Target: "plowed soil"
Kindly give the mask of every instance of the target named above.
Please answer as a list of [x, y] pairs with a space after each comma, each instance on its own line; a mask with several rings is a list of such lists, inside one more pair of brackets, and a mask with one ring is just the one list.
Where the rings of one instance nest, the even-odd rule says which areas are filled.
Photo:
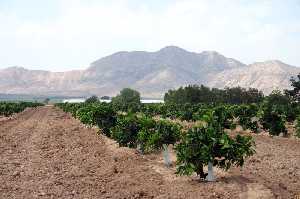
[[173, 198], [289, 198], [293, 198], [300, 194], [300, 141], [296, 139], [282, 138], [273, 138], [262, 135], [255, 135], [257, 153], [246, 162], [243, 169], [232, 168], [227, 172], [216, 170], [217, 181], [209, 183], [199, 182], [195, 176], [185, 177], [174, 175], [175, 167], [167, 168], [163, 165], [161, 154], [141, 155], [136, 153], [135, 149], [120, 148], [111, 140], [101, 135], [97, 135], [97, 129], [87, 129], [69, 115], [54, 107], [48, 106], [31, 109], [27, 109], [12, 119], [0, 121], [0, 198], [29, 198], [115, 198]]

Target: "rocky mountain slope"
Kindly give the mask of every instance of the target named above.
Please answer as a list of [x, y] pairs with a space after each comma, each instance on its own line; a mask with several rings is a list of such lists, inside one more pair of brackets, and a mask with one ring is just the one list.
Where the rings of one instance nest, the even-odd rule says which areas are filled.
[[217, 88], [239, 86], [247, 88], [251, 87], [256, 88], [263, 91], [267, 94], [271, 92], [275, 89], [283, 90], [284, 89], [290, 88], [290, 80], [291, 76], [294, 76], [300, 73], [300, 68], [288, 65], [277, 60], [271, 60], [269, 61], [261, 62], [257, 62], [248, 66], [244, 68], [237, 68], [224, 71], [217, 74], [209, 81], [207, 85], [211, 87], [219, 87]]
[[300, 68], [290, 66], [279, 61], [271, 61], [256, 63], [248, 66], [234, 59], [226, 57], [214, 51], [205, 51], [201, 53], [195, 53], [173, 46], [168, 46], [156, 52], [133, 51], [135, 52], [119, 52], [109, 56], [100, 59], [94, 62], [85, 70], [79, 70], [63, 72], [54, 72], [35, 70], [30, 70], [20, 67], [12, 67], [0, 70], [0, 93], [43, 95], [86, 96], [94, 94], [100, 95], [115, 95], [121, 89], [125, 87], [130, 87], [138, 90], [146, 97], [162, 97], [165, 92], [170, 89], [189, 84], [202, 84], [214, 87], [222, 88], [226, 86], [230, 87], [234, 86], [253, 87], [260, 89], [267, 93], [276, 88], [283, 89], [289, 87], [289, 77], [300, 72]]

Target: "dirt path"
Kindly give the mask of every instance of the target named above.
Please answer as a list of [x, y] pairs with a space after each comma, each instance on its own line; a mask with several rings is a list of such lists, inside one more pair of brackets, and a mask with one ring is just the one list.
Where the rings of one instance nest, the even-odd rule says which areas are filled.
[[295, 194], [300, 192], [300, 142], [264, 137], [257, 137], [257, 154], [247, 161], [245, 168], [241, 171], [237, 169], [233, 169], [226, 173], [217, 170], [218, 181], [213, 183], [199, 183], [195, 177], [178, 177], [174, 174], [175, 168], [168, 169], [163, 166], [160, 155], [149, 155], [143, 156], [136, 154], [135, 150], [117, 147], [114, 142], [102, 136], [97, 135], [95, 129], [86, 129], [77, 121], [56, 108], [47, 106], [34, 109], [29, 109], [17, 115], [14, 119], [0, 122], [0, 198], [165, 198], [276, 198], [292, 198]]

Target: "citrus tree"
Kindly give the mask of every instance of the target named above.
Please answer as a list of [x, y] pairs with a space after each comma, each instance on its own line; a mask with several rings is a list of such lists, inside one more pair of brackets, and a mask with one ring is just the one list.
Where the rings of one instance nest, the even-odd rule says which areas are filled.
[[7, 117], [12, 115], [12, 114], [21, 112], [26, 109], [26, 108], [31, 107], [43, 106], [45, 104], [34, 102], [0, 102], [0, 116], [5, 116]]
[[98, 103], [99, 102], [99, 98], [95, 95], [94, 95], [90, 97], [85, 100], [86, 103]]
[[112, 104], [115, 109], [115, 110], [128, 111], [135, 112], [139, 110], [140, 106], [140, 94], [138, 91], [128, 88], [123, 88], [117, 96], [112, 98]]
[[168, 149], [169, 145], [173, 145], [178, 141], [179, 141], [181, 133], [181, 126], [173, 122], [164, 119], [160, 119], [154, 123], [148, 123], [148, 127], [146, 128], [142, 128], [140, 132], [138, 134], [138, 139], [144, 148], [147, 152], [153, 151], [157, 151], [163, 149], [164, 160], [166, 166], [170, 166], [171, 162], [169, 157], [169, 153]]
[[296, 135], [299, 139], [300, 137], [300, 114], [296, 119]]
[[175, 146], [177, 157], [177, 174], [184, 175], [190, 175], [195, 172], [201, 179], [205, 179], [207, 175], [204, 171], [204, 166], [211, 164], [212, 165], [227, 170], [232, 166], [243, 166], [245, 158], [255, 154], [253, 137], [237, 135], [233, 138], [224, 132], [223, 128], [217, 120], [216, 121], [213, 112], [204, 116], [203, 119], [204, 123], [188, 130], [188, 131], [183, 137], [180, 143]]
[[138, 150], [142, 153], [146, 152], [151, 152], [153, 149], [152, 142], [149, 142], [149, 140], [151, 140], [155, 132], [156, 121], [153, 119], [144, 115], [142, 115], [139, 119], [139, 131], [137, 137], [137, 142]]
[[232, 107], [234, 117], [238, 118], [239, 119], [239, 123], [243, 128], [244, 129], [249, 129], [253, 131], [254, 132], [258, 132], [258, 126], [259, 128], [258, 121], [258, 117], [259, 107], [255, 104], [251, 104], [249, 105], [240, 105]]
[[116, 121], [116, 125], [110, 129], [111, 133], [111, 137], [119, 143], [119, 146], [134, 148], [137, 146], [137, 136], [140, 129], [139, 120], [136, 114], [130, 113], [127, 115], [120, 115], [118, 116]]
[[94, 126], [94, 116], [93, 118], [94, 110], [94, 106], [90, 105], [85, 105], [87, 106], [84, 106], [80, 108], [76, 111], [76, 118], [77, 118], [84, 124], [91, 127], [93, 124]]
[[111, 137], [110, 130], [113, 126], [115, 126], [117, 118], [117, 114], [110, 105], [109, 105], [105, 103], [100, 103], [102, 104], [98, 104], [94, 109], [93, 114], [93, 118], [94, 124], [98, 126], [101, 130], [103, 134], [109, 137]]
[[[264, 129], [268, 130], [271, 135], [278, 135], [281, 133], [286, 134], [287, 132], [285, 125], [287, 118], [293, 111], [291, 110], [288, 97], [284, 95], [279, 91], [273, 91], [264, 101], [261, 107], [260, 116], [260, 121], [264, 128]], [[295, 118], [295, 116], [292, 117]]]

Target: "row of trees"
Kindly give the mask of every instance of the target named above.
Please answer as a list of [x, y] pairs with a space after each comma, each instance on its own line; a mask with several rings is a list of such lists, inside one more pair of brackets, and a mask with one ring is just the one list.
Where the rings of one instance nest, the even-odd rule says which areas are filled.
[[209, 87], [194, 85], [190, 85], [188, 86], [179, 88], [174, 90], [170, 90], [165, 94], [164, 99], [166, 103], [175, 103], [179, 104], [190, 103], [194, 104], [201, 103], [219, 103], [236, 104], [240, 104], [259, 103], [263, 100], [264, 96], [262, 92], [254, 88], [244, 89], [246, 88], [237, 87], [221, 89], [215, 88], [210, 89]]
[[[119, 94], [111, 99], [112, 100], [111, 102], [113, 106], [116, 110], [124, 111], [131, 110], [132, 112], [136, 112], [140, 109], [141, 105], [140, 100], [140, 93], [137, 91], [129, 88], [125, 88], [120, 91], [120, 94]], [[100, 101], [98, 97], [94, 95], [87, 99], [86, 100], [85, 102], [88, 103], [99, 103]], [[103, 97], [100, 98], [102, 99], [109, 99], [108, 95]]]
[[30, 102], [0, 102], [0, 116], [5, 116], [7, 117], [12, 115], [12, 114], [21, 112], [27, 108], [30, 107], [44, 106], [43, 105], [42, 103]]
[[[196, 126], [183, 131], [181, 125], [171, 120], [163, 119], [155, 119], [150, 115], [143, 113], [133, 113], [129, 107], [126, 112], [115, 109], [114, 104], [110, 103], [93, 103], [71, 104], [56, 104], [66, 112], [71, 112], [73, 116], [77, 118], [83, 123], [89, 126], [96, 125], [100, 128], [102, 133], [118, 142], [120, 146], [136, 148], [143, 153], [147, 153], [163, 149], [165, 156], [165, 162], [167, 166], [170, 165], [168, 153], [168, 146], [173, 145], [177, 155], [177, 174], [188, 175], [196, 172], [201, 179], [205, 179], [208, 174], [203, 171], [206, 165], [216, 166], [227, 170], [233, 165], [242, 166], [246, 158], [254, 153], [254, 144], [251, 136], [242, 136], [230, 137], [224, 132], [222, 112], [211, 109], [199, 119], [201, 122]], [[120, 96], [124, 95], [121, 92]]]
[[[246, 88], [237, 87], [221, 89], [215, 88], [210, 89], [209, 87], [194, 85], [190, 85], [185, 87], [181, 87], [175, 90], [169, 90], [166, 94], [165, 92], [164, 101], [167, 103], [182, 104], [189, 103], [193, 104], [204, 103], [214, 103], [237, 104], [243, 104], [258, 103], [262, 102], [264, 96], [262, 92], [254, 88], [244, 89]], [[140, 94], [139, 92], [129, 88], [124, 88], [117, 96], [112, 98], [112, 102], [122, 110], [125, 109], [132, 108], [134, 109], [140, 105]], [[94, 96], [88, 98], [86, 102], [91, 103], [99, 101], [98, 97]], [[124, 102], [130, 102], [130, 104], [124, 104]]]
[[[217, 104], [215, 103], [232, 104], [240, 104], [261, 103], [265, 98], [264, 94], [256, 88], [251, 88], [247, 89], [239, 87], [228, 88], [222, 89], [214, 88], [210, 88], [203, 85], [188, 85], [188, 86], [168, 91], [164, 96], [164, 101], [167, 103], [184, 104], [188, 103], [193, 104], [206, 103], [210, 103]], [[121, 109], [136, 108], [140, 103], [140, 94], [139, 92], [129, 88], [125, 88], [117, 96], [112, 98], [112, 102]], [[290, 79], [292, 88], [291, 90], [284, 90], [283, 96], [285, 96], [286, 100], [290, 100], [296, 102], [300, 101], [300, 74], [295, 78], [293, 77]], [[96, 102], [100, 100], [95, 96], [90, 97], [92, 98], [87, 99], [87, 102]], [[273, 94], [276, 93], [281, 95], [280, 91], [274, 91]], [[109, 96], [104, 96], [103, 99], [109, 99]], [[124, 102], [131, 102], [126, 104], [124, 106]]]
[[[300, 83], [298, 84], [300, 77], [298, 75], [298, 80], [292, 79], [293, 90], [287, 90], [283, 93], [279, 91], [274, 91], [269, 95], [265, 97], [256, 89], [229, 88], [223, 89], [210, 89], [206, 87], [193, 85], [175, 90], [170, 90], [165, 96], [166, 104], [144, 105], [140, 105], [140, 93], [129, 88], [121, 90], [120, 94], [112, 99], [112, 103], [106, 104], [100, 103], [95, 100], [89, 99], [86, 103], [78, 105], [68, 104], [62, 104], [61, 107], [65, 110], [71, 112], [85, 124], [90, 125], [96, 125], [102, 129], [103, 134], [116, 140], [120, 146], [134, 147], [143, 152], [149, 152], [154, 150], [167, 149], [167, 145], [174, 145], [177, 157], [177, 174], [189, 175], [195, 172], [203, 179], [207, 177], [208, 174], [204, 172], [204, 166], [208, 165], [208, 168], [215, 166], [228, 170], [232, 165], [242, 166], [246, 158], [254, 154], [254, 142], [251, 136], [244, 136], [238, 135], [234, 137], [229, 136], [224, 130], [226, 128], [234, 128], [236, 117], [241, 126], [246, 129], [250, 129], [256, 132], [261, 125], [273, 135], [286, 132], [285, 121], [298, 121], [298, 134], [300, 134], [300, 113], [298, 103]], [[173, 121], [162, 119], [157, 121], [152, 117], [158, 114], [170, 117], [179, 116], [183, 118], [189, 118], [202, 121], [191, 128], [185, 129], [183, 133], [181, 126]]]

